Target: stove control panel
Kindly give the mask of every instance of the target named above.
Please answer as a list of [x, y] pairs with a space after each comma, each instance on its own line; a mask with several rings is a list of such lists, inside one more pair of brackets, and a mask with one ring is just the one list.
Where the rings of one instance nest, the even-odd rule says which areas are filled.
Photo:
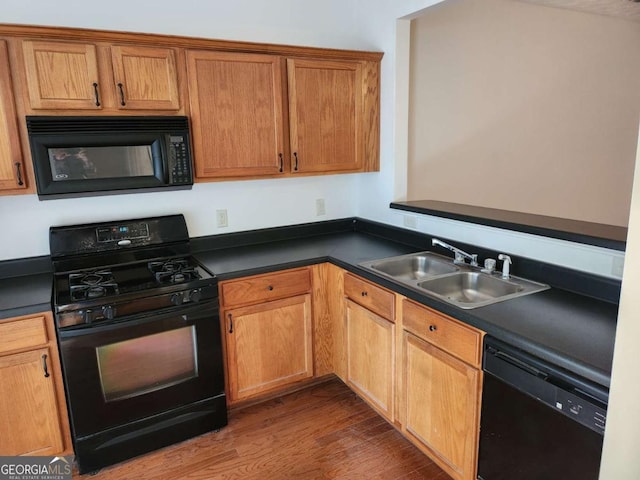
[[98, 243], [113, 242], [120, 242], [124, 240], [145, 239], [149, 237], [149, 227], [147, 223], [129, 223], [131, 224], [114, 225], [110, 226], [98, 227], [96, 230], [96, 235]]

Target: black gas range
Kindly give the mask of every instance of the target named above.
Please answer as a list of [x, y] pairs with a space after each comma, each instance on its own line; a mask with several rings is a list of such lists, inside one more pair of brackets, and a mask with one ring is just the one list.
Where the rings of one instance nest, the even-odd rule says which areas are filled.
[[227, 421], [218, 302], [217, 279], [192, 257], [186, 223], [182, 214], [150, 218], [50, 228], [50, 244], [54, 275], [53, 302], [77, 463], [82, 474], [117, 462], [226, 425]]

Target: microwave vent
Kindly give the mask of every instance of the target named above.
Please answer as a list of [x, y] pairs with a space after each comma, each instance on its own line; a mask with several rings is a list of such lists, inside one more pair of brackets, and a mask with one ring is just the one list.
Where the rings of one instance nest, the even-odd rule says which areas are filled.
[[89, 134], [108, 131], [115, 132], [149, 132], [173, 130], [179, 131], [188, 129], [188, 118], [184, 116], [59, 116], [26, 116], [26, 123], [29, 134], [57, 134], [63, 132], [72, 132], [80, 134], [84, 133]]

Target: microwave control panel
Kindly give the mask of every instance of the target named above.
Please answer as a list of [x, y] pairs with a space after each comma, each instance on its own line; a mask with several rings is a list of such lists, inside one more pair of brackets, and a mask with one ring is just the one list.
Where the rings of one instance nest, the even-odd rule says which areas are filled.
[[180, 135], [169, 135], [169, 166], [170, 184], [176, 185], [189, 184], [193, 183], [191, 163], [189, 152], [188, 137]]

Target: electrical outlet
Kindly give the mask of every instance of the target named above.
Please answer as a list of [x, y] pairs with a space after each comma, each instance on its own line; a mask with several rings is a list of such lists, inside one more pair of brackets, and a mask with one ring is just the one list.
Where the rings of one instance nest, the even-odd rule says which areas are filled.
[[417, 228], [417, 220], [416, 216], [410, 215], [404, 215], [404, 217], [403, 222], [405, 227], [412, 228], [414, 229]]
[[225, 209], [219, 209], [221, 210], [216, 210], [216, 224], [218, 228], [224, 227], [228, 227], [228, 219], [227, 210]]
[[316, 199], [316, 215], [319, 216], [324, 215], [326, 214], [325, 203], [324, 198], [319, 198], [321, 199]]

